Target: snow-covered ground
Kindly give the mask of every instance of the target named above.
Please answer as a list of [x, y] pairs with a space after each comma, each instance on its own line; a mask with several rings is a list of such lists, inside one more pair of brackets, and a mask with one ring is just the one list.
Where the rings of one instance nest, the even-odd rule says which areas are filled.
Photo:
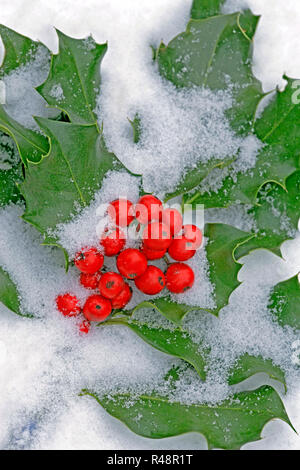
[[[174, 360], [152, 349], [128, 331], [115, 327], [94, 331], [86, 339], [77, 336], [72, 322], [52, 313], [40, 322], [18, 318], [0, 306], [0, 447], [51, 449], [79, 448], [116, 449], [159, 448], [164, 449], [205, 448], [205, 441], [198, 433], [155, 441], [137, 436], [109, 415], [93, 400], [76, 396], [82, 387], [87, 387], [100, 380], [103, 388], [117, 385], [146, 383], [150, 384], [167, 371]], [[165, 115], [165, 100], [172, 104], [172, 96], [160, 88], [156, 95], [157, 80], [151, 70], [151, 45], [157, 46], [162, 39], [165, 43], [185, 28], [191, 4], [189, 0], [66, 0], [1, 0], [0, 22], [34, 39], [39, 39], [54, 51], [58, 49], [54, 26], [73, 37], [84, 37], [91, 33], [98, 43], [108, 41], [109, 48], [102, 66], [102, 91], [99, 114], [104, 122], [104, 129], [109, 145], [126, 164], [129, 153], [124, 146], [128, 127], [127, 120], [139, 106], [144, 112], [150, 126], [158, 120], [172, 119], [172, 115]], [[245, 338], [251, 334], [255, 351], [271, 352], [288, 369], [290, 343], [294, 338], [292, 332], [283, 335], [264, 318], [264, 307], [259, 288], [262, 284], [267, 287], [292, 276], [300, 271], [300, 235], [295, 240], [287, 242], [282, 247], [284, 260], [265, 252], [256, 252], [247, 257], [239, 278], [245, 282], [232, 297], [231, 306], [225, 310], [217, 324], [211, 319], [207, 320], [208, 336], [213, 327], [216, 340], [224, 334], [223, 345], [234, 334], [236, 347], [242, 350]], [[58, 289], [76, 285], [73, 276], [66, 277], [56, 261], [60, 255], [39, 245], [39, 240], [34, 230], [16, 219], [16, 209], [9, 209], [5, 212], [0, 211], [0, 260], [16, 277], [29, 310], [34, 311], [54, 310], [52, 303]], [[283, 73], [295, 78], [300, 77], [300, 50], [299, 39], [300, 11], [297, 0], [229, 0], [225, 8], [230, 11], [242, 5], [250, 6], [255, 13], [262, 15], [255, 41], [255, 74], [262, 80], [265, 90], [281, 85]], [[275, 421], [265, 427], [262, 441], [245, 445], [249, 449], [300, 449], [300, 438], [283, 422]], [[291, 372], [288, 377], [290, 390], [284, 401], [289, 415], [296, 429], [300, 432], [300, 406], [299, 383]], [[169, 147], [170, 157], [176, 149], [171, 142], [161, 141], [164, 156]], [[155, 183], [149, 167], [145, 166], [149, 184], [161, 185], [163, 178]], [[177, 178], [181, 163], [178, 156], [178, 166], [172, 166], [172, 177]], [[214, 392], [221, 398], [226, 391], [221, 384]], [[230, 224], [235, 222], [238, 214], [231, 214]], [[250, 386], [260, 383], [257, 378], [250, 381]], [[172, 127], [183, 124], [172, 120]], [[240, 306], [246, 304], [247, 310], [241, 311]], [[57, 279], [64, 284], [57, 287]], [[211, 390], [202, 389], [203, 395]]]

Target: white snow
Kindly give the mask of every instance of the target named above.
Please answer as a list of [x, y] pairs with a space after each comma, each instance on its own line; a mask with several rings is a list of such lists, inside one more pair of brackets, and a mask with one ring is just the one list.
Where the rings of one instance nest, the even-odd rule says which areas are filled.
[[35, 89], [35, 87], [42, 84], [47, 78], [50, 66], [50, 55], [45, 48], [39, 47], [33, 58], [24, 65], [4, 76], [3, 80], [5, 84], [6, 100], [5, 109], [10, 116], [27, 128], [41, 132], [36, 122], [34, 121], [33, 116], [41, 116], [48, 117], [53, 116], [58, 113], [46, 107], [46, 102]]
[[[115, 387], [128, 387], [136, 391], [153, 387], [177, 361], [153, 349], [128, 330], [117, 326], [96, 328], [86, 337], [79, 337], [74, 320], [62, 318], [55, 310], [54, 301], [56, 294], [70, 288], [83, 300], [86, 294], [78, 284], [78, 276], [74, 268], [66, 275], [63, 269], [63, 258], [58, 251], [39, 246], [41, 239], [32, 227], [26, 225], [17, 217], [22, 211], [16, 207], [0, 211], [0, 265], [4, 266], [18, 284], [22, 297], [22, 308], [39, 316], [38, 320], [23, 319], [15, 316], [1, 305], [0, 340], [0, 377], [1, 389], [0, 412], [0, 448], [69, 449], [205, 448], [205, 441], [196, 434], [154, 441], [137, 436], [111, 417], [94, 400], [77, 397], [82, 387], [96, 387], [102, 391]], [[162, 38], [165, 43], [185, 29], [191, 3], [187, 0], [129, 0], [125, 2], [118, 0], [65, 0], [64, 4], [58, 0], [27, 1], [24, 15], [25, 1], [1, 1], [1, 22], [24, 34], [43, 41], [53, 50], [57, 51], [57, 40], [52, 25], [74, 37], [85, 37], [91, 32], [98, 43], [108, 41], [109, 48], [102, 65], [102, 95], [99, 112], [104, 121], [104, 131], [109, 144], [126, 165], [132, 152], [134, 169], [144, 168], [149, 189], [163, 184], [163, 191], [181, 177], [182, 164], [195, 162], [195, 154], [203, 149], [191, 143], [188, 154], [183, 159], [177, 142], [191, 135], [196, 136], [195, 115], [208, 97], [195, 92], [192, 109], [187, 109], [187, 96], [183, 93], [176, 103], [172, 89], [159, 81], [152, 66], [150, 45], [158, 46]], [[204, 386], [194, 374], [186, 371], [175, 393], [181, 400], [218, 401], [228, 395], [228, 388], [225, 384], [226, 370], [240, 352], [260, 353], [265, 357], [272, 357], [287, 373], [289, 392], [283, 399], [294, 426], [300, 430], [299, 382], [291, 362], [292, 346], [296, 335], [289, 329], [282, 329], [273, 323], [266, 309], [267, 292], [273, 285], [298, 273], [300, 269], [300, 234], [293, 239], [282, 246], [283, 260], [263, 250], [246, 257], [239, 278], [243, 283], [232, 296], [230, 305], [221, 312], [219, 320], [210, 315], [196, 313], [187, 315], [185, 325], [194, 335], [212, 346], [211, 363], [213, 367]], [[293, 0], [266, 2], [247, 0], [242, 3], [253, 8], [255, 14], [263, 14], [255, 42], [255, 71], [267, 91], [279, 83], [284, 72], [293, 77], [300, 77], [300, 60], [298, 36], [300, 13]], [[72, 254], [86, 240], [96, 240], [95, 226], [87, 227], [85, 222], [96, 216], [98, 205], [119, 196], [126, 196], [130, 188], [132, 200], [137, 199], [137, 187], [126, 176], [110, 174], [103, 191], [82, 217], [60, 229], [60, 238]], [[299, 449], [299, 437], [284, 423], [275, 420], [265, 428], [262, 441], [244, 446], [253, 449]], [[203, 113], [203, 118], [215, 119], [213, 130], [224, 138], [224, 148], [211, 142], [208, 148], [207, 158], [216, 150], [220, 155], [241, 146], [230, 133], [224, 120], [215, 116], [217, 111], [224, 111], [228, 97], [223, 96], [220, 104], [211, 99], [212, 107]], [[138, 153], [129, 142], [130, 127], [126, 120], [133, 117], [137, 110], [145, 120], [145, 132]], [[211, 211], [209, 217], [231, 223], [242, 228], [250, 226], [251, 222], [239, 207], [230, 211]], [[171, 181], [166, 181], [165, 162], [160, 162], [162, 151], [170, 148], [167, 161], [174, 155]], [[151, 144], [149, 140], [164, 120], [168, 121], [161, 131], [160, 140]], [[256, 152], [255, 142], [246, 142], [248, 157]], [[266, 377], [258, 377], [249, 382], [253, 388], [266, 381]], [[187, 128], [182, 117], [187, 113], [191, 119], [191, 129]], [[28, 117], [22, 108], [20, 122], [28, 123]], [[16, 88], [11, 96], [15, 97], [21, 81], [14, 76]], [[149, 148], [158, 150], [149, 163]], [[242, 2], [228, 1], [230, 9]], [[59, 87], [52, 92], [61, 94]], [[208, 297], [205, 285], [203, 296]], [[170, 104], [171, 114], [165, 107]], [[167, 141], [171, 135], [175, 142]], [[155, 162], [157, 172], [152, 173]], [[138, 155], [145, 159], [139, 162]]]

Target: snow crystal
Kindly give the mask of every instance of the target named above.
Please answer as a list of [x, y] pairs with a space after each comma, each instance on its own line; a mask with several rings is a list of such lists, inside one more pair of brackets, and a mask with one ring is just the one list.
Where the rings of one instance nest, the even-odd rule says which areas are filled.
[[64, 93], [61, 85], [60, 84], [56, 84], [55, 86], [54, 84], [49, 93], [51, 97], [55, 98], [58, 101], [62, 101], [65, 97], [64, 98]]

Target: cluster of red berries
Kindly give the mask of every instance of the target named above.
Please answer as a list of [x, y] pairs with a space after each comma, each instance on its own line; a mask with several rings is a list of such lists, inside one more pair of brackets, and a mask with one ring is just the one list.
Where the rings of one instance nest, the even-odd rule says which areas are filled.
[[[91, 295], [86, 301], [82, 309], [77, 297], [68, 293], [57, 297], [56, 302], [58, 310], [66, 316], [77, 316], [82, 311], [85, 319], [80, 325], [80, 332], [88, 333], [92, 321], [103, 321], [108, 317], [113, 309], [123, 309], [132, 297], [132, 291], [125, 279], [134, 281], [136, 287], [145, 294], [150, 295], [158, 294], [166, 287], [172, 293], [183, 293], [194, 284], [194, 273], [190, 266], [182, 262], [191, 258], [202, 244], [202, 231], [194, 225], [184, 225], [181, 213], [175, 209], [164, 209], [161, 200], [151, 195], [145, 195], [140, 198], [139, 202], [134, 206], [128, 199], [118, 199], [109, 204], [107, 212], [114, 225], [114, 229], [106, 229], [100, 240], [104, 255], [94, 246], [85, 248], [76, 254], [74, 262], [80, 273], [80, 283], [87, 289], [94, 290], [98, 289], [99, 293]], [[128, 227], [134, 219], [138, 222], [137, 229], [142, 231], [142, 241], [140, 249], [131, 248], [123, 249], [125, 245], [125, 234], [121, 227]], [[153, 265], [148, 265], [148, 260], [156, 260], [164, 257], [166, 253], [177, 262], [168, 264], [166, 272]], [[117, 268], [119, 272], [101, 272], [104, 262], [104, 256], [112, 257], [117, 256]]]

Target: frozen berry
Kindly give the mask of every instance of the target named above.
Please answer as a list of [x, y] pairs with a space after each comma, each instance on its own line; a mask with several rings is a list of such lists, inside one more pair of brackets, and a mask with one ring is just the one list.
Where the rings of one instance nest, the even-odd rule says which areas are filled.
[[146, 257], [149, 260], [161, 259], [166, 254], [166, 250], [156, 251], [158, 250], [151, 250], [147, 248], [147, 247], [143, 245], [141, 250], [142, 252]]
[[192, 249], [196, 250], [201, 246], [202, 242], [202, 232], [197, 226], [193, 225], [184, 225], [182, 228], [182, 232], [184, 237], [188, 240], [193, 243], [192, 248]]
[[121, 292], [125, 286], [125, 283], [121, 275], [117, 273], [113, 272], [105, 272], [101, 277], [99, 284], [99, 290], [101, 295], [106, 298], [111, 299], [112, 299], [121, 293]]
[[194, 280], [194, 273], [192, 269], [186, 264], [182, 263], [174, 263], [169, 266], [166, 273], [166, 285], [168, 290], [174, 293], [183, 293], [187, 290], [193, 286]]
[[175, 209], [169, 208], [162, 211], [162, 222], [169, 227], [172, 237], [176, 234], [182, 229], [182, 225], [183, 221], [181, 213], [177, 210]]
[[163, 209], [162, 203], [159, 199], [154, 196], [150, 195], [143, 195], [140, 199], [135, 207], [135, 215], [138, 221], [142, 224], [146, 224], [153, 220], [161, 220], [162, 207]]
[[87, 299], [83, 308], [83, 313], [85, 317], [88, 321], [102, 321], [106, 319], [110, 315], [112, 308], [111, 302], [107, 299], [99, 295], [92, 295]]
[[101, 275], [101, 273], [99, 272], [97, 272], [93, 274], [85, 273], [81, 273], [80, 276], [80, 281], [81, 285], [87, 289], [91, 289], [92, 290], [97, 288], [98, 286]]
[[79, 314], [81, 309], [80, 307], [80, 303], [76, 296], [67, 293], [63, 295], [59, 295], [56, 299], [56, 301], [57, 309], [65, 316], [70, 317], [75, 316]]
[[75, 259], [75, 265], [81, 272], [89, 274], [93, 274], [100, 270], [104, 262], [104, 258], [102, 254], [94, 247], [85, 248], [76, 254]]
[[125, 277], [129, 279], [134, 279], [142, 274], [146, 271], [147, 267], [147, 258], [143, 253], [136, 249], [128, 248], [119, 254], [117, 261], [117, 267], [120, 273]]
[[152, 222], [145, 227], [143, 234], [143, 242], [145, 247], [151, 250], [157, 251], [166, 250], [169, 246], [171, 244], [172, 238], [169, 227], [164, 224], [160, 222]]
[[196, 252], [196, 250], [191, 248], [194, 244], [185, 238], [177, 238], [179, 239], [174, 239], [168, 249], [168, 252], [171, 257], [172, 258], [177, 261], [185, 261], [193, 257]]
[[81, 333], [88, 334], [90, 330], [91, 326], [90, 322], [87, 320], [83, 320], [78, 326], [79, 330]]
[[126, 282], [125, 285], [123, 289], [119, 295], [115, 297], [111, 300], [112, 308], [115, 309], [121, 309], [125, 307], [128, 303], [130, 300], [132, 296], [132, 291], [130, 287]]
[[165, 286], [165, 276], [161, 269], [157, 268], [156, 266], [150, 265], [147, 269], [144, 274], [135, 279], [135, 284], [138, 289], [144, 293], [148, 295], [153, 295], [157, 294], [162, 291]]
[[104, 249], [104, 254], [109, 257], [117, 255], [123, 248], [125, 244], [125, 235], [123, 231], [117, 227], [117, 228], [107, 231], [102, 235], [101, 240], [100, 242]]
[[113, 222], [118, 226], [124, 227], [129, 225], [134, 219], [134, 208], [132, 202], [126, 199], [119, 199], [112, 201], [109, 205], [108, 210], [108, 214]]

